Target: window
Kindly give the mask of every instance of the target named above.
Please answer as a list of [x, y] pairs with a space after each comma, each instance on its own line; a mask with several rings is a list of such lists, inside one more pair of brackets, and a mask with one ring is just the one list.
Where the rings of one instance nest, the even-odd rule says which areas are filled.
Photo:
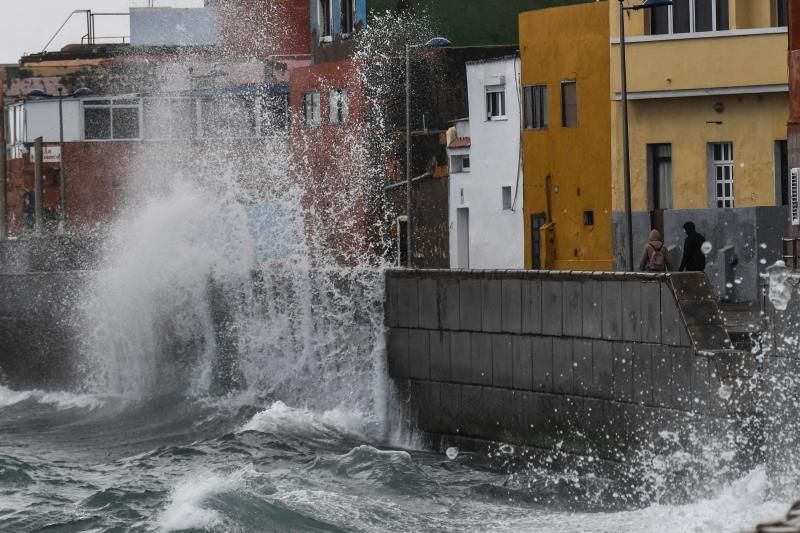
[[348, 117], [349, 109], [347, 91], [343, 89], [334, 89], [329, 92], [329, 120], [331, 124], [342, 124], [346, 122]]
[[651, 144], [647, 146], [649, 163], [649, 174], [651, 189], [651, 203], [652, 209], [672, 209], [672, 155], [671, 144]]
[[138, 139], [140, 135], [140, 100], [135, 99], [93, 100], [84, 101], [84, 132], [86, 140]]
[[188, 98], [145, 98], [143, 102], [143, 124], [145, 137], [149, 139], [183, 139], [191, 137], [194, 127], [195, 117], [193, 101]]
[[200, 119], [201, 128], [199, 135], [204, 138], [247, 138], [256, 136], [257, 128], [256, 99], [252, 96], [240, 95], [204, 97], [200, 100]]
[[578, 127], [577, 91], [577, 83], [574, 81], [563, 81], [561, 84], [562, 110], [562, 127]]
[[546, 223], [547, 218], [545, 213], [538, 213], [530, 215], [530, 224], [531, 230], [530, 234], [531, 238], [532, 268], [537, 270], [542, 268], [542, 264], [541, 247], [541, 229]]
[[505, 119], [505, 85], [486, 86], [486, 104], [487, 120], [494, 120]]
[[340, 0], [341, 6], [341, 19], [342, 33], [345, 35], [349, 35], [355, 31], [355, 0]]
[[548, 124], [547, 105], [547, 85], [538, 85], [526, 86], [524, 89], [524, 95], [525, 113], [524, 120], [525, 128], [530, 129], [541, 129], [546, 128]]
[[729, 26], [729, 13], [728, 0], [674, 0], [672, 5], [659, 7], [650, 10], [650, 33], [654, 35], [728, 30]]
[[267, 96], [262, 96], [259, 100], [260, 134], [263, 136], [269, 136], [279, 132], [283, 132], [287, 130], [288, 124], [288, 94], [274, 94]]
[[321, 124], [320, 105], [320, 94], [317, 92], [311, 92], [303, 94], [303, 114], [305, 127], [317, 127]]
[[788, 9], [787, 0], [775, 0], [775, 26], [784, 27], [788, 26]]
[[789, 187], [788, 149], [786, 140], [775, 141], [775, 159], [774, 163], [775, 181], [776, 186], [775, 193], [776, 205], [789, 205], [789, 196], [790, 194]]
[[583, 214], [583, 224], [587, 226], [591, 226], [594, 225], [594, 215], [593, 211], [589, 210], [590, 211], [584, 211]]
[[455, 155], [451, 157], [452, 173], [470, 172], [470, 155]]
[[710, 150], [712, 158], [711, 165], [713, 184], [715, 193], [716, 207], [721, 208], [730, 208], [734, 207], [734, 191], [733, 187], [734, 183], [733, 168], [733, 143], [715, 143], [710, 145]]
[[319, 0], [319, 27], [320, 37], [322, 41], [331, 41], [333, 36], [332, 2], [334, 0]]
[[512, 210], [512, 188], [509, 186], [502, 186], [502, 206], [503, 210]]

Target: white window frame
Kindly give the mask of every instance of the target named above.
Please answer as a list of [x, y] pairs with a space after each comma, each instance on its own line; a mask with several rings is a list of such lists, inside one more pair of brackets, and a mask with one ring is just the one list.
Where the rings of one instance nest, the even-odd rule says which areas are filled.
[[[318, 15], [320, 42], [332, 42], [334, 33], [333, 14], [333, 0], [318, 0]], [[327, 22], [325, 19], [325, 6], [327, 6]]]
[[[320, 93], [317, 91], [309, 91], [303, 93], [302, 106], [303, 104], [303, 126], [310, 128], [316, 128], [321, 126], [321, 116]], [[311, 105], [311, 112], [309, 115], [309, 102]]]
[[485, 87], [486, 101], [486, 121], [506, 120], [506, 98], [505, 96], [506, 88], [505, 84], [498, 84], [496, 85], [488, 85]]
[[[452, 173], [470, 173], [470, 153], [459, 153], [459, 154], [450, 155], [451, 159], [450, 167]], [[468, 165], [464, 166], [465, 161]]]
[[532, 84], [524, 87], [524, 129], [546, 129], [548, 126], [548, 89], [546, 84]]
[[328, 94], [329, 114], [329, 122], [333, 125], [339, 125], [344, 124], [348, 121], [349, 115], [349, 102], [347, 89], [339, 88], [337, 89], [331, 89]]
[[[707, 33], [711, 31], [724, 31], [717, 28], [717, 0], [712, 0], [711, 4], [712, 6], [712, 29], [707, 31], [697, 32], [695, 26], [695, 0], [689, 0], [689, 33]], [[673, 5], [667, 6], [668, 12], [668, 35], [672, 35], [675, 34], [674, 29]], [[730, 29], [730, 20], [727, 29]], [[652, 35], [652, 26], [650, 29]], [[730, 17], [730, 12], [728, 16]]]
[[26, 111], [24, 102], [19, 102], [6, 106], [6, 117], [6, 146], [2, 148], [7, 149], [6, 153], [8, 159], [18, 159], [23, 157], [22, 150], [24, 142], [26, 138]]
[[165, 137], [161, 135], [157, 135], [151, 134], [147, 121], [145, 121], [145, 109], [147, 103], [155, 101], [169, 101], [171, 103], [179, 101], [188, 101], [190, 111], [196, 115], [196, 104], [195, 100], [189, 97], [175, 96], [167, 97], [146, 97], [142, 98], [142, 116], [141, 120], [143, 128], [143, 133], [142, 138], [149, 140], [161, 140], [188, 139], [195, 135], [196, 127], [196, 123], [190, 121], [188, 130], [186, 135], [174, 137]]
[[[101, 97], [86, 99], [81, 102], [82, 134], [83, 140], [91, 142], [130, 141], [135, 141], [143, 139], [143, 118], [142, 99], [136, 96], [118, 96], [116, 97]], [[88, 138], [86, 135], [86, 109], [109, 109], [109, 127], [110, 137], [106, 138]], [[138, 135], [134, 137], [119, 138], [114, 136], [114, 126], [113, 117], [115, 109], [137, 109]], [[95, 104], [92, 102], [100, 102], [107, 101], [107, 104]], [[128, 103], [131, 101], [136, 101], [136, 103]]]
[[[713, 207], [722, 208], [735, 208], [734, 170], [734, 155], [732, 142], [719, 142], [709, 144], [709, 155], [711, 174], [710, 179], [710, 183], [713, 190]], [[716, 150], [719, 146], [723, 154], [721, 159], [716, 159]], [[729, 194], [725, 192], [726, 185], [729, 185]], [[720, 186], [722, 186], [722, 190], [720, 195]]]

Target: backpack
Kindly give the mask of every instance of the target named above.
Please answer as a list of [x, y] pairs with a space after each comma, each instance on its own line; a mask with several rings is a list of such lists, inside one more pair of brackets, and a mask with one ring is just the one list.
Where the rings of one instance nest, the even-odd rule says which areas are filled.
[[651, 245], [653, 252], [650, 257], [648, 265], [648, 271], [666, 271], [666, 262], [665, 257], [663, 251], [663, 243], [662, 246], [657, 249]]

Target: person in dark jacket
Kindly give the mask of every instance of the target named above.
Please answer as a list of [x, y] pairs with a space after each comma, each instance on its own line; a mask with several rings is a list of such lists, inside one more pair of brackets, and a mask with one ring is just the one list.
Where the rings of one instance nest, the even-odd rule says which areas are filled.
[[705, 255], [702, 250], [702, 246], [705, 241], [705, 237], [696, 231], [695, 224], [689, 220], [683, 226], [687, 236], [684, 242], [682, 260], [679, 269], [681, 271], [704, 271], [706, 262]]

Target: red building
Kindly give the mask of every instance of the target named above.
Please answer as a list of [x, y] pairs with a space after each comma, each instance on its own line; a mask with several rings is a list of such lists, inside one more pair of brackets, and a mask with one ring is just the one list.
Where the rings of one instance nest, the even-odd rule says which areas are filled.
[[375, 221], [379, 213], [371, 187], [368, 160], [364, 151], [370, 132], [366, 130], [366, 99], [360, 82], [358, 64], [350, 59], [320, 64], [293, 70], [290, 83], [290, 96], [292, 121], [291, 150], [295, 166], [296, 178], [302, 181], [304, 189], [304, 204], [309, 232], [331, 251], [338, 262], [344, 264], [354, 264], [369, 253], [378, 254]]
[[[304, 0], [256, 0], [221, 3], [217, 18], [217, 46], [154, 45], [72, 45], [58, 52], [36, 54], [21, 59], [19, 66], [5, 69], [3, 88], [7, 154], [7, 218], [12, 234], [20, 234], [33, 225], [34, 165], [30, 155], [32, 139], [41, 135], [49, 147], [59, 144], [58, 89], [64, 94], [62, 120], [64, 131], [63, 164], [46, 162], [43, 174], [44, 220], [59, 218], [61, 171], [63, 167], [68, 228], [74, 231], [88, 230], [111, 218], [120, 205], [128, 187], [137, 187], [134, 170], [150, 167], [165, 174], [196, 165], [189, 154], [208, 143], [219, 152], [231, 151], [230, 162], [273, 149], [276, 135], [285, 140], [288, 123], [288, 82], [291, 69], [309, 64], [309, 3]], [[168, 153], [164, 164], [154, 165], [146, 160], [152, 152]], [[258, 161], [235, 166], [258, 176]], [[150, 16], [169, 11], [156, 8]], [[79, 88], [89, 88], [78, 95], [73, 94]]]

